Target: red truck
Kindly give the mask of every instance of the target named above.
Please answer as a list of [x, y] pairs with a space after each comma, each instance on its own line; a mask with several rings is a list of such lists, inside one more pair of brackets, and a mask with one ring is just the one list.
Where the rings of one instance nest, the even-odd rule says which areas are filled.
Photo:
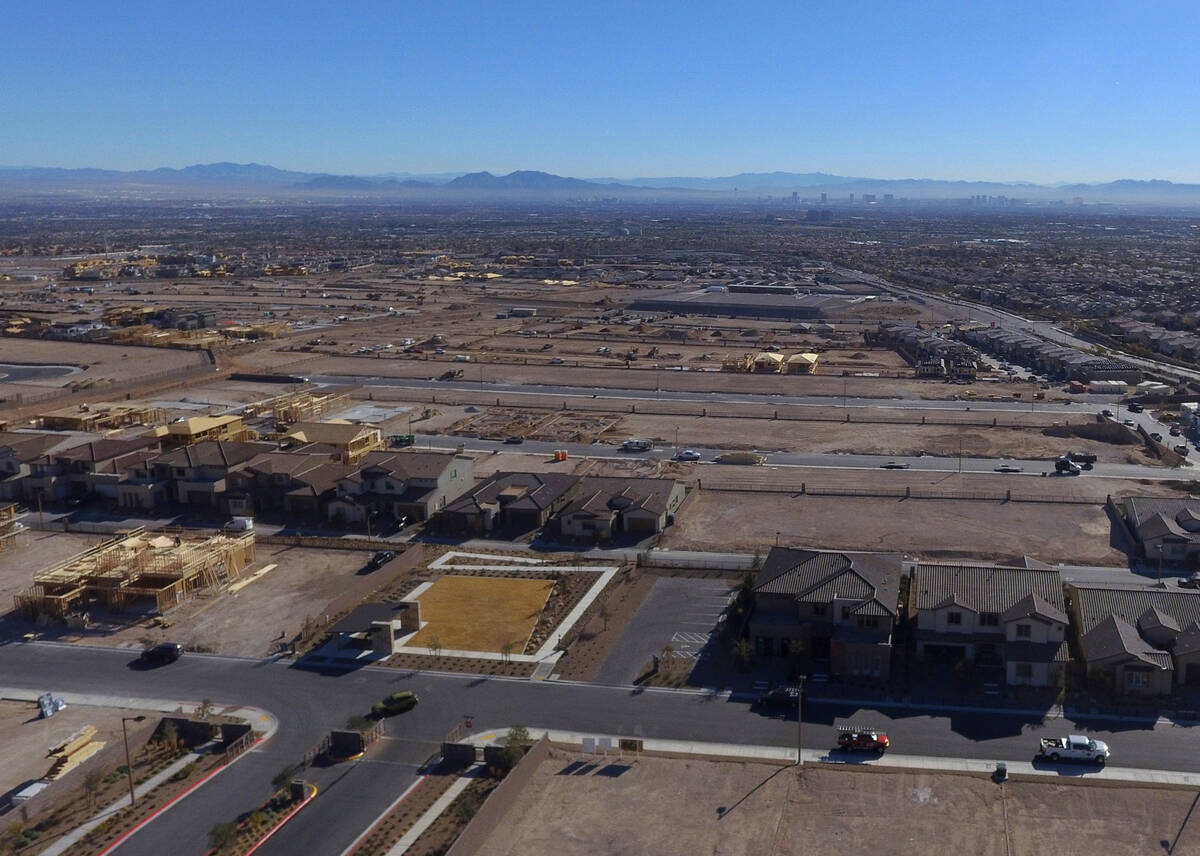
[[842, 730], [838, 736], [838, 745], [839, 749], [855, 751], [877, 752], [881, 753], [890, 747], [890, 741], [886, 734], [874, 729]]

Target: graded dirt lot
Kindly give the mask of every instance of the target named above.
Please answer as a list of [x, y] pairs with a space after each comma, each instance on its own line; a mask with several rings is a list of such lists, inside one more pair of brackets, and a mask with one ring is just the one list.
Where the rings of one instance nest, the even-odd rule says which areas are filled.
[[[41, 719], [36, 702], [0, 701], [0, 806], [4, 795], [30, 781], [42, 778], [50, 771], [52, 760], [48, 758], [49, 750], [69, 740], [81, 729], [89, 725], [97, 728], [93, 741], [104, 743], [121, 740], [121, 717], [135, 715], [143, 712], [130, 709], [69, 705], [48, 719]], [[85, 762], [51, 786], [55, 790], [64, 793], [79, 784], [87, 766]]]
[[419, 598], [423, 628], [406, 644], [413, 647], [424, 647], [439, 643], [444, 649], [476, 651], [501, 652], [506, 643], [511, 643], [513, 652], [522, 652], [554, 584], [554, 580], [490, 578], [447, 575], [440, 577]]
[[704, 490], [689, 497], [659, 546], [675, 549], [749, 552], [774, 543], [848, 550], [891, 550], [931, 557], [971, 556], [998, 560], [1014, 560], [1026, 554], [1047, 562], [1111, 565], [1126, 564], [1127, 556], [1110, 545], [1110, 521], [1101, 505], [911, 499], [829, 496]]
[[804, 771], [764, 764], [647, 758], [582, 769], [566, 752], [555, 752], [540, 767], [486, 843], [490, 856], [621, 856], [632, 853], [653, 853], [659, 856], [760, 856], [977, 854], [981, 856], [1076, 856], [1172, 853], [1181, 856], [1200, 854], [1200, 821], [1189, 819], [1196, 794], [1189, 790], [1061, 784], [1052, 779], [1012, 781], [1000, 787], [984, 777], [916, 771], [805, 766]]

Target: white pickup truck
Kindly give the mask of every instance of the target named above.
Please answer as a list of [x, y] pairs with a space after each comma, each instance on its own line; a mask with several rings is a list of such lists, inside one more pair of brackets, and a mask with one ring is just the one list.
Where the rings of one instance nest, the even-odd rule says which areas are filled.
[[1068, 760], [1072, 761], [1093, 762], [1097, 764], [1104, 764], [1110, 753], [1106, 743], [1091, 739], [1083, 735], [1070, 735], [1066, 737], [1054, 738], [1040, 738], [1039, 755], [1052, 761]]

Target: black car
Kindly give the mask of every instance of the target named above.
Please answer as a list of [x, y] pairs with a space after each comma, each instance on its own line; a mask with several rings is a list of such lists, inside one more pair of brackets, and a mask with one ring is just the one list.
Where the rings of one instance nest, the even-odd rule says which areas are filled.
[[387, 550], [382, 550], [374, 553], [371, 558], [369, 563], [371, 567], [378, 568], [395, 558], [395, 551]]
[[1127, 406], [1127, 411], [1135, 413], [1142, 413], [1144, 410], [1144, 405], [1137, 403], [1132, 403]]
[[1178, 586], [1185, 588], [1200, 589], [1200, 572], [1196, 572], [1185, 578], [1178, 579]]
[[177, 661], [183, 653], [183, 646], [178, 643], [161, 643], [143, 651], [140, 658], [146, 665], [164, 665]]
[[505, 439], [505, 444], [516, 445], [521, 444], [525, 441], [523, 437], [514, 435], [515, 436], [510, 436]]
[[781, 686], [770, 689], [759, 696], [757, 703], [760, 707], [781, 709], [795, 709], [801, 692], [797, 687], [787, 686]]

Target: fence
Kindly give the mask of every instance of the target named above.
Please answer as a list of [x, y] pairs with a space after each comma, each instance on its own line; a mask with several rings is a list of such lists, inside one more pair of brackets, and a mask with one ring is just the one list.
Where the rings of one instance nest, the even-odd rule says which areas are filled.
[[325, 536], [265, 534], [256, 536], [257, 542], [261, 544], [362, 551], [389, 549], [398, 553], [403, 551], [403, 546], [382, 538], [361, 536], [339, 537]]
[[549, 740], [543, 736], [530, 750], [488, 797], [474, 817], [450, 848], [446, 856], [471, 856], [488, 852], [496, 844], [492, 839], [494, 834], [520, 800], [522, 792], [543, 762], [549, 759], [551, 747]]
[[112, 381], [97, 380], [84, 387], [75, 388], [66, 386], [38, 392], [27, 393], [23, 392], [13, 394], [0, 400], [0, 405], [18, 407], [78, 395], [99, 395], [110, 396], [115, 393], [122, 393], [135, 390], [143, 386], [162, 381], [182, 381], [199, 376], [209, 377], [215, 372], [206, 357], [203, 364], [179, 367], [146, 373], [126, 380]]
[[755, 557], [751, 555], [740, 555], [717, 559], [703, 559], [685, 556], [675, 553], [664, 555], [655, 551], [646, 551], [637, 554], [637, 563], [639, 567], [651, 567], [730, 571], [744, 571], [754, 567]]

